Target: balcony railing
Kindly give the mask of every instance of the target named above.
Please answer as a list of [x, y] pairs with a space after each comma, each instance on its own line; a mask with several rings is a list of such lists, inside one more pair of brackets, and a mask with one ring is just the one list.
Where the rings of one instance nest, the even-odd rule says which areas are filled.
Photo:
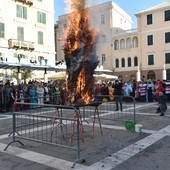
[[35, 50], [34, 49], [34, 42], [22, 41], [21, 41], [14, 39], [9, 39], [8, 42], [9, 49], [21, 49], [31, 51]]
[[32, 6], [33, 4], [33, 0], [15, 0], [15, 2], [20, 2], [27, 5]]

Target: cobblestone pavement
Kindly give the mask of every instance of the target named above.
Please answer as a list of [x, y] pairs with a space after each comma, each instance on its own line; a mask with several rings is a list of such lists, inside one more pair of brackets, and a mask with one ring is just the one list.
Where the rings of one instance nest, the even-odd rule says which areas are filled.
[[[100, 129], [96, 127], [95, 135], [92, 139], [87, 135], [85, 130], [85, 141], [82, 145], [80, 154], [84, 161], [75, 165], [73, 169], [78, 170], [154, 170], [170, 170], [170, 163], [169, 165], [170, 156], [170, 103], [168, 103], [168, 109], [164, 117], [156, 113], [157, 103], [138, 103], [136, 105], [136, 120], [137, 124], [141, 124], [143, 128], [141, 133], [127, 131], [123, 124], [115, 127], [114, 122], [110, 125], [106, 124], [102, 124], [103, 135], [100, 134]], [[12, 117], [11, 113], [0, 113], [0, 170], [70, 170], [77, 155], [76, 153], [65, 148], [34, 142], [26, 140], [22, 140], [24, 147], [18, 143], [12, 143], [6, 151], [3, 150], [12, 139], [8, 136], [12, 128]], [[91, 122], [86, 126], [91, 127]]]

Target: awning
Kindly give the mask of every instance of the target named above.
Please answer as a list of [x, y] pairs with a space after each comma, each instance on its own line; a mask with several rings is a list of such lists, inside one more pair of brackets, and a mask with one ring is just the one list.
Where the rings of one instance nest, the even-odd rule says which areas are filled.
[[17, 64], [11, 63], [13, 64], [9, 63], [0, 63], [0, 69], [17, 69], [18, 67], [23, 70], [29, 70], [27, 69], [32, 70], [45, 70], [46, 69], [48, 71], [57, 71], [60, 70], [55, 67], [49, 66], [48, 65], [46, 66], [42, 66], [27, 64]]

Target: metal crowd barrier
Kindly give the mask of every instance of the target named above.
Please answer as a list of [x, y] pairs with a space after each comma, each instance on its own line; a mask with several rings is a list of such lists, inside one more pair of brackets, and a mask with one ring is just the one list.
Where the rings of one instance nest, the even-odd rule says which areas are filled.
[[[98, 95], [100, 96], [95, 96], [95, 100], [100, 101], [103, 103], [99, 105], [98, 110], [100, 114], [100, 119], [101, 119], [103, 124], [109, 124], [120, 125], [126, 121], [130, 121], [134, 123], [134, 124], [136, 123], [135, 112], [135, 98], [130, 96], [126, 96], [116, 95], [113, 96], [113, 100], [110, 100], [110, 96], [108, 95]], [[84, 121], [88, 122], [88, 118], [93, 117], [94, 108], [92, 107], [84, 107], [86, 108], [82, 108], [83, 115], [83, 121]], [[118, 109], [116, 106], [116, 100], [118, 103]], [[121, 106], [122, 104], [122, 108]]]
[[[20, 106], [20, 109], [16, 111], [15, 109], [14, 109], [13, 114], [13, 129], [9, 136], [13, 135], [12, 136], [12, 141], [8, 144], [4, 150], [6, 150], [12, 143], [17, 142], [24, 146], [24, 144], [19, 140], [22, 139], [37, 142], [53, 145], [64, 148], [73, 150], [77, 152], [77, 158], [74, 162], [73, 166], [78, 162], [84, 161], [80, 156], [80, 138], [83, 142], [82, 125], [80, 119], [79, 111], [74, 107], [70, 106], [54, 105], [47, 104], [41, 105], [30, 103], [15, 102], [13, 108], [17, 108]], [[69, 113], [69, 116], [63, 118], [63, 112]], [[30, 106], [34, 106], [33, 109], [30, 109]]]
[[[135, 117], [135, 99], [130, 96], [113, 96], [112, 101], [109, 96], [105, 95], [99, 96], [95, 96], [95, 102], [91, 104], [87, 105], [80, 105], [68, 106], [64, 105], [44, 104], [28, 103], [22, 102], [27, 100], [19, 99], [13, 106], [13, 131], [9, 134], [12, 135], [12, 141], [8, 144], [4, 150], [6, 150], [12, 143], [17, 142], [23, 145], [23, 144], [19, 139], [23, 139], [43, 143], [57, 146], [73, 150], [77, 152], [77, 158], [74, 162], [73, 166], [78, 162], [84, 161], [80, 156], [80, 142], [84, 143], [84, 137], [83, 135], [84, 131], [88, 132], [92, 130], [92, 137], [94, 134], [94, 128], [96, 123], [98, 123], [100, 129], [101, 135], [103, 135], [102, 126], [107, 125], [118, 125], [118, 126], [126, 121], [136, 122]], [[118, 100], [118, 111], [116, 106]]]

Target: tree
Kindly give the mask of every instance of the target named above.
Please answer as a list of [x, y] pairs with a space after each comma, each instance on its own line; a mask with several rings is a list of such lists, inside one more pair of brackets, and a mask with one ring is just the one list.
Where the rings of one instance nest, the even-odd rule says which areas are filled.
[[[32, 74], [33, 74], [31, 70], [20, 70], [21, 74], [21, 78], [23, 82], [24, 81], [25, 84], [26, 82], [26, 81], [29, 77], [30, 79]], [[13, 70], [13, 77], [17, 79], [18, 79], [18, 70]]]

